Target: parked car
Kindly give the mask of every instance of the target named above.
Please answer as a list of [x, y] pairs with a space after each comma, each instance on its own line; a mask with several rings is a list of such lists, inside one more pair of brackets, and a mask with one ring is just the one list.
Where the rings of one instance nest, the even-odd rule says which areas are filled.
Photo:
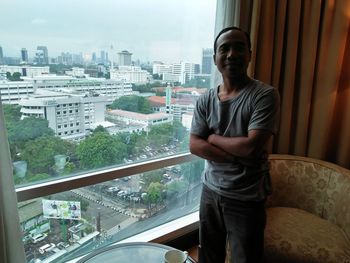
[[39, 242], [43, 240], [47, 237], [47, 234], [43, 233], [39, 234], [38, 234], [31, 237], [31, 239], [34, 244]]
[[57, 244], [57, 247], [61, 249], [65, 249], [69, 247], [70, 246], [69, 243], [61, 242]]
[[56, 246], [54, 243], [49, 243], [51, 244], [46, 244], [40, 247], [38, 250], [40, 254], [44, 254], [49, 251], [53, 250]]

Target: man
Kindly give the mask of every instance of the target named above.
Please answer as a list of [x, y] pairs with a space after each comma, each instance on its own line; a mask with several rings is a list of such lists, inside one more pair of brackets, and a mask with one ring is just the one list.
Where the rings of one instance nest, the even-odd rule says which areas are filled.
[[263, 257], [264, 231], [266, 219], [265, 206], [265, 200], [271, 189], [266, 147], [270, 138], [276, 131], [279, 109], [279, 95], [276, 89], [261, 82], [248, 77], [247, 68], [251, 58], [251, 45], [249, 35], [238, 27], [223, 28], [214, 41], [214, 62], [222, 76], [223, 82], [216, 88], [210, 90], [198, 99], [193, 118], [190, 139], [190, 152], [207, 160], [205, 171], [200, 207], [200, 240], [199, 259], [200, 263], [225, 263], [226, 244], [229, 243], [229, 257], [233, 263], [254, 263], [261, 262]]

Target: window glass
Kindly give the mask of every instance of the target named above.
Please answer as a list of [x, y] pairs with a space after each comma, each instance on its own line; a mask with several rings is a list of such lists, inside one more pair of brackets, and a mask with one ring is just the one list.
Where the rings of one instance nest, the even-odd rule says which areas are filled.
[[[49, 4], [46, 0], [21, 1], [17, 0], [0, 2], [0, 77], [1, 102], [4, 112], [16, 186], [35, 185], [39, 182], [73, 176], [117, 166], [139, 163], [188, 151], [189, 131], [196, 99], [210, 87], [211, 77], [216, 0], [108, 0], [104, 1], [64, 0]], [[60, 258], [55, 261], [51, 258], [50, 262], [64, 262], [68, 259], [150, 228], [197, 209], [189, 194], [198, 185], [202, 164], [194, 162], [152, 171], [113, 181], [22, 202], [18, 206], [28, 262], [53, 256]], [[43, 214], [43, 200], [72, 201], [80, 202], [82, 213], [79, 219], [54, 219]], [[101, 202], [113, 202], [116, 210], [104, 206]], [[89, 240], [85, 250], [77, 240]], [[182, 206], [192, 205], [192, 209], [173, 210]], [[125, 194], [114, 192], [113, 187], [119, 188]], [[139, 215], [130, 217], [130, 211]], [[101, 198], [99, 204], [95, 198]], [[149, 219], [158, 216], [157, 220]]]
[[[28, 261], [36, 259], [48, 260], [44, 262], [66, 262], [71, 259], [88, 253], [94, 250], [122, 240], [139, 233], [198, 210], [201, 187], [201, 174], [204, 164], [202, 160], [176, 165], [98, 184], [31, 200], [19, 203], [18, 207], [26, 255]], [[52, 246], [51, 250], [47, 251], [40, 249], [44, 246]]]
[[[6, 95], [2, 98], [4, 107], [12, 158], [13, 162], [27, 162], [25, 176], [21, 177], [15, 165], [15, 184], [24, 184], [44, 177], [53, 179], [59, 176], [67, 176], [82, 171], [98, 169], [112, 165], [121, 165], [174, 154], [188, 150], [188, 133], [196, 100], [209, 88], [212, 62], [212, 47], [216, 1], [212, 0], [182, 1], [175, 0], [133, 1], [88, 1], [61, 1], [54, 6], [48, 5], [46, 1], [37, 0], [32, 2], [7, 1], [1, 3], [2, 14], [0, 21], [3, 26], [11, 20], [11, 27], [1, 27], [2, 40], [1, 45], [2, 53], [0, 73], [4, 81], [0, 83], [1, 90], [24, 79], [33, 91], [24, 98], [17, 97], [15, 103], [8, 101]], [[85, 119], [81, 129], [61, 132], [57, 127], [67, 127], [67, 122], [80, 122]], [[67, 155], [63, 170], [58, 168], [56, 155]], [[13, 10], [22, 10], [18, 20], [12, 21]], [[75, 115], [67, 115], [67, 106], [76, 106]], [[26, 68], [27, 75], [23, 76], [15, 70]], [[29, 24], [30, 28], [24, 28], [22, 24]], [[79, 6], [79, 15], [74, 11]], [[42, 12], [35, 12], [39, 6]], [[65, 108], [62, 112], [54, 109]]]

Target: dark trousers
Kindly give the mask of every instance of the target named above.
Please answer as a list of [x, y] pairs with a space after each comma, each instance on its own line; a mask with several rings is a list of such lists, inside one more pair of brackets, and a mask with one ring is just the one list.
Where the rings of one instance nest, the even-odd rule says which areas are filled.
[[199, 263], [224, 263], [226, 254], [226, 246], [228, 242], [230, 248], [228, 258], [230, 258], [230, 263], [256, 263], [263, 262], [264, 242], [264, 231], [266, 220], [265, 201], [258, 202], [250, 201], [241, 201], [221, 196], [217, 194], [205, 186], [203, 186], [200, 205], [200, 234]]

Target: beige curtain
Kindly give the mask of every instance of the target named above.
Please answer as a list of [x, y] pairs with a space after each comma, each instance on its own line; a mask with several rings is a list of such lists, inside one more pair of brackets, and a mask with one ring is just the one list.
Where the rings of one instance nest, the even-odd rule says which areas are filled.
[[17, 197], [15, 191], [12, 173], [12, 168], [7, 137], [6, 132], [1, 102], [1, 97], [0, 100], [0, 171], [0, 263], [19, 263], [26, 262], [24, 252], [17, 208]]
[[240, 12], [239, 25], [250, 33], [252, 39], [253, 49], [252, 62], [249, 69], [251, 75], [278, 88], [281, 95], [281, 118], [279, 134], [274, 141], [273, 152], [308, 156], [333, 162], [350, 169], [350, 0], [335, 0], [331, 1], [313, 0], [267, 0], [261, 1], [245, 0], [240, 2]]

